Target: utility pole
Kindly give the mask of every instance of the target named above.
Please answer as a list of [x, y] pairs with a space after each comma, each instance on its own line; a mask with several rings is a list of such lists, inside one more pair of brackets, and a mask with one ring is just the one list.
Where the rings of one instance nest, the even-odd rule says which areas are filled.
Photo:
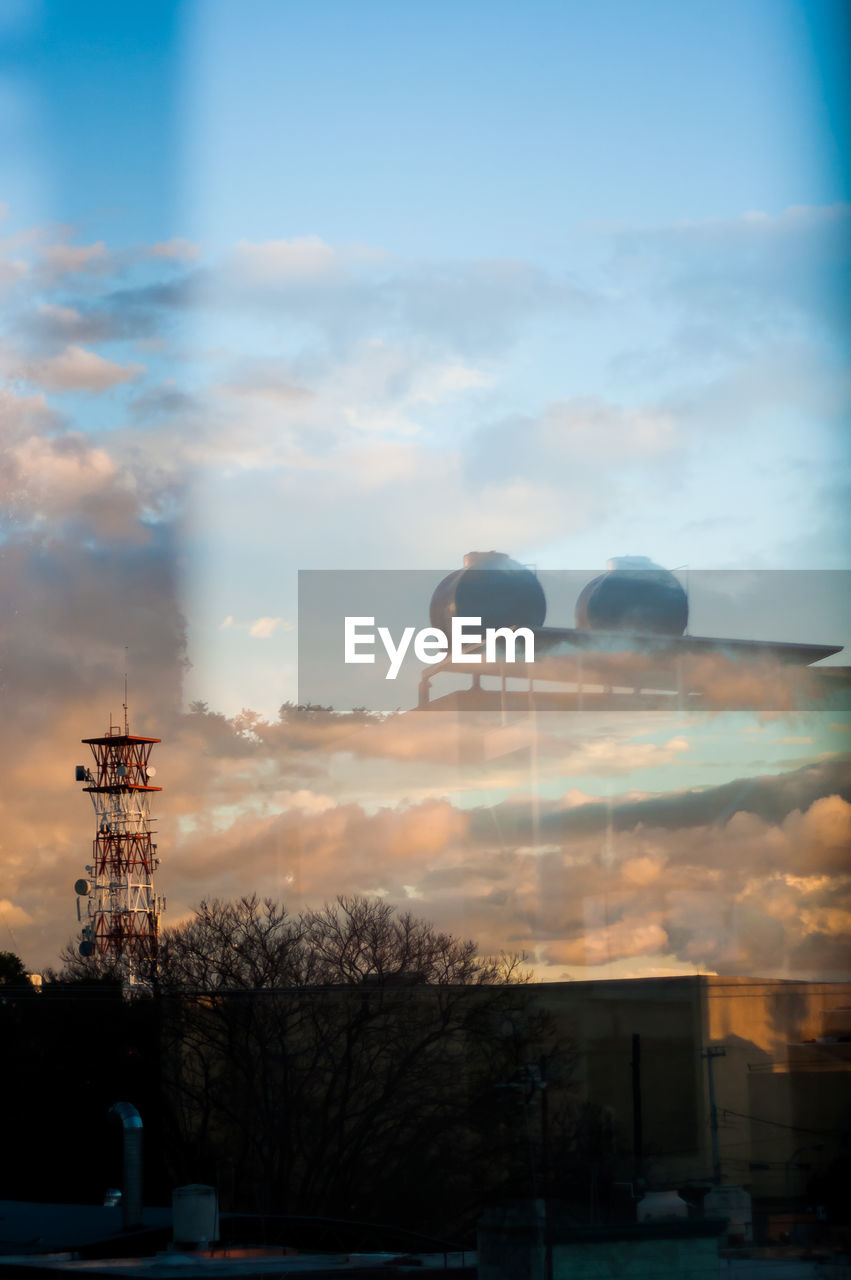
[[632, 1033], [632, 1057], [631, 1061], [632, 1077], [634, 1177], [636, 1186], [642, 1184], [644, 1175], [643, 1162], [643, 1137], [642, 1114], [641, 1075], [641, 1038], [639, 1033]]
[[701, 1055], [707, 1061], [708, 1090], [709, 1098], [713, 1169], [713, 1184], [717, 1186], [721, 1185], [721, 1164], [718, 1131], [718, 1118], [715, 1094], [713, 1060], [718, 1057], [726, 1056], [726, 1050], [724, 1046], [708, 1046]]

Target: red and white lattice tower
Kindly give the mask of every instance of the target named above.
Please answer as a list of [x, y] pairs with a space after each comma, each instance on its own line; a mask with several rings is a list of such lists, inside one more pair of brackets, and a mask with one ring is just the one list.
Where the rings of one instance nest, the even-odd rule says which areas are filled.
[[94, 806], [96, 827], [91, 864], [86, 867], [87, 879], [77, 880], [78, 918], [84, 920], [80, 909], [84, 899], [86, 912], [80, 949], [82, 956], [97, 955], [113, 962], [121, 975], [125, 991], [149, 986], [157, 957], [159, 918], [166, 903], [155, 894], [154, 872], [159, 863], [150, 808], [152, 794], [163, 789], [150, 783], [157, 770], [149, 764], [152, 749], [161, 739], [137, 736], [130, 733], [125, 709], [124, 727], [112, 725], [103, 737], [81, 740], [91, 748], [95, 769], [77, 765], [76, 780], [85, 782]]

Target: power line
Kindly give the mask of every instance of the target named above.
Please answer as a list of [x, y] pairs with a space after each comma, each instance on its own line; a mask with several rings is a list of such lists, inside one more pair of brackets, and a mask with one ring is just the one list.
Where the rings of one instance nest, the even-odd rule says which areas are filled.
[[742, 1113], [723, 1107], [722, 1114], [750, 1120], [756, 1122], [782, 1128], [788, 1130], [820, 1136], [834, 1136], [833, 1131], [829, 1130], [817, 1130], [758, 1117], [746, 1113]]

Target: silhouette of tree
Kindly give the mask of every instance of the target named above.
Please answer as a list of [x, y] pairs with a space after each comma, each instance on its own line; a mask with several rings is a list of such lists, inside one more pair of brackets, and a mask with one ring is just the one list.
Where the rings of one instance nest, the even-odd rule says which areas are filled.
[[[473, 941], [459, 939], [383, 902], [351, 896], [292, 917], [281, 904], [248, 896], [235, 903], [202, 903], [192, 920], [164, 935], [159, 980], [163, 1001], [165, 1095], [171, 1100], [175, 1174], [182, 1179], [206, 1178], [232, 1191], [232, 1208], [269, 1212], [376, 1217], [442, 1231], [468, 1225], [485, 1189], [506, 1176], [506, 1146], [517, 1137], [516, 1126], [503, 1122], [494, 1083], [511, 1079], [548, 1030], [531, 1011], [533, 991], [518, 957], [481, 958]], [[524, 1008], [522, 1030], [510, 1030], [510, 1013]]]
[[81, 955], [78, 941], [72, 938], [59, 952], [60, 967], [56, 969], [49, 967], [44, 972], [44, 982], [51, 985], [66, 984], [106, 984], [121, 985], [121, 971], [113, 956], [103, 955], [97, 952], [87, 956]]
[[206, 992], [277, 987], [297, 988], [405, 979], [406, 983], [494, 985], [529, 980], [520, 956], [480, 957], [474, 941], [458, 939], [407, 913], [399, 913], [387, 903], [362, 897], [338, 897], [335, 903], [292, 917], [283, 905], [251, 895], [234, 903], [202, 902], [189, 923], [164, 932], [161, 945], [160, 978], [166, 986]]
[[0, 985], [18, 986], [29, 985], [29, 981], [27, 971], [20, 957], [15, 953], [7, 951], [0, 951]]
[[[557, 1165], [543, 1129], [547, 1123], [553, 1135], [569, 1132], [571, 1045], [556, 1040], [550, 1018], [536, 1009], [535, 988], [520, 956], [482, 956], [473, 940], [458, 938], [380, 900], [344, 896], [322, 907], [291, 914], [283, 904], [251, 895], [234, 902], [204, 901], [185, 924], [164, 931], [150, 991], [156, 998], [165, 1157], [172, 1183], [203, 1181], [218, 1185], [227, 1209], [379, 1219], [454, 1238], [471, 1227], [487, 1194], [542, 1195]], [[103, 957], [81, 957], [72, 943], [63, 952], [65, 985], [93, 990], [116, 979], [112, 967]]]

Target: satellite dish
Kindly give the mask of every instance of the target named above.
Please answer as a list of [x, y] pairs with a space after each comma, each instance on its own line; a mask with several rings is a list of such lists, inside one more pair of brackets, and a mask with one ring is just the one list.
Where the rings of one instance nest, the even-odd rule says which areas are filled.
[[94, 944], [88, 940], [82, 940], [79, 945], [79, 954], [83, 957], [87, 958], [93, 955], [94, 949]]
[[81, 896], [84, 896], [88, 894], [90, 890], [90, 884], [88, 880], [84, 878], [80, 878], [75, 882], [74, 887], [75, 893]]
[[127, 770], [125, 765], [122, 764], [117, 767], [117, 774], [120, 778], [126, 776]]
[[153, 766], [148, 766], [146, 770], [146, 774], [148, 778], [156, 777], [156, 768]]

